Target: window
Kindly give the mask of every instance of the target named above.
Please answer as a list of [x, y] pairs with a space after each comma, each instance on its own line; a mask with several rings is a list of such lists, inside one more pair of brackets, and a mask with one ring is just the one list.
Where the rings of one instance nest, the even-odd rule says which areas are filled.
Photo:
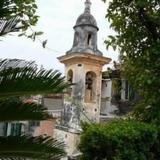
[[128, 81], [125, 81], [125, 98], [126, 100], [129, 99], [129, 88]]
[[22, 124], [20, 123], [12, 123], [11, 126], [11, 135], [13, 136], [17, 136], [21, 134], [21, 132]]
[[87, 39], [87, 43], [90, 47], [91, 43], [91, 38], [92, 38], [91, 34], [89, 34]]
[[79, 33], [77, 32], [75, 33], [74, 42], [74, 46], [77, 46], [79, 42]]
[[38, 121], [33, 121], [29, 122], [29, 125], [32, 127], [39, 127], [40, 126], [40, 122]]
[[122, 98], [123, 100], [127, 100], [131, 101], [134, 100], [135, 94], [133, 88], [129, 85], [127, 80], [122, 80]]
[[5, 136], [7, 136], [8, 124], [9, 123], [4, 123], [3, 130], [4, 137]]

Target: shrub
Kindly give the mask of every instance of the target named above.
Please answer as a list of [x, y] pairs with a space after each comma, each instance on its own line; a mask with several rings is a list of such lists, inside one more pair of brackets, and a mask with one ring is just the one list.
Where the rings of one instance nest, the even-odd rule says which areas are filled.
[[131, 120], [115, 120], [111, 122], [106, 124], [92, 124], [90, 125], [86, 124], [82, 124], [83, 131], [81, 135], [81, 139], [80, 141], [79, 148], [82, 153], [82, 157], [80, 157], [84, 160], [156, 160], [160, 159], [160, 150], [159, 135], [159, 131], [157, 127], [153, 125], [140, 122], [138, 122]]

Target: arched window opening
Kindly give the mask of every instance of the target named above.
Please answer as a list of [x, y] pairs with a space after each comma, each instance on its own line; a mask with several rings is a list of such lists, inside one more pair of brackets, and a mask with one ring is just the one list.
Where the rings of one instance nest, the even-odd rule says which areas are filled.
[[[70, 84], [74, 83], [73, 82], [73, 71], [71, 70], [69, 70], [67, 74], [67, 82]], [[72, 94], [72, 87], [69, 87], [67, 90], [69, 96], [73, 95]]]
[[69, 70], [67, 76], [67, 80], [69, 83], [73, 83], [73, 71], [71, 70]]
[[87, 43], [90, 47], [91, 44], [91, 40], [92, 36], [93, 35], [89, 34], [87, 39]]
[[95, 95], [96, 91], [96, 74], [93, 72], [88, 72], [86, 75], [85, 90], [85, 102], [88, 103], [92, 102], [96, 99], [95, 98], [96, 93]]
[[79, 33], [77, 32], [75, 33], [74, 42], [74, 46], [77, 46], [79, 42]]

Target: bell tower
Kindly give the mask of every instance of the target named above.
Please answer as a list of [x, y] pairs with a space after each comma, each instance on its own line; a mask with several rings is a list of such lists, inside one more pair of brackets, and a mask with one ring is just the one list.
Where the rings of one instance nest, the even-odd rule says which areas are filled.
[[73, 27], [75, 32], [74, 34], [74, 38], [72, 47], [69, 51], [68, 50], [64, 56], [58, 57], [59, 61], [65, 65], [65, 72], [66, 80], [71, 83], [72, 83], [76, 84], [72, 86], [70, 97], [78, 101], [82, 104], [82, 108], [81, 109], [88, 118], [92, 121], [99, 122], [100, 113], [101, 93], [102, 71], [102, 67], [106, 64], [108, 64], [111, 60], [111, 59], [103, 56], [102, 52], [98, 50], [97, 43], [97, 34], [99, 29], [97, 25], [97, 23], [95, 19], [91, 13], [91, 4], [90, 0], [86, 0], [84, 12], [79, 16], [76, 22], [76, 25]]

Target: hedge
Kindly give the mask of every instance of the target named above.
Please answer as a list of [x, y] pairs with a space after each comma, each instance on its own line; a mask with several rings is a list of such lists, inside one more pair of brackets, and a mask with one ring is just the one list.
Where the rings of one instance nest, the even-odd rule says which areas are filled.
[[159, 129], [155, 126], [151, 124], [146, 124], [144, 123], [131, 120], [117, 120], [109, 123], [103, 124], [92, 124], [90, 125], [85, 123], [82, 125], [83, 131], [81, 135], [80, 141], [79, 148], [82, 153], [82, 155], [81, 159], [86, 160], [160, 160], [160, 133]]

